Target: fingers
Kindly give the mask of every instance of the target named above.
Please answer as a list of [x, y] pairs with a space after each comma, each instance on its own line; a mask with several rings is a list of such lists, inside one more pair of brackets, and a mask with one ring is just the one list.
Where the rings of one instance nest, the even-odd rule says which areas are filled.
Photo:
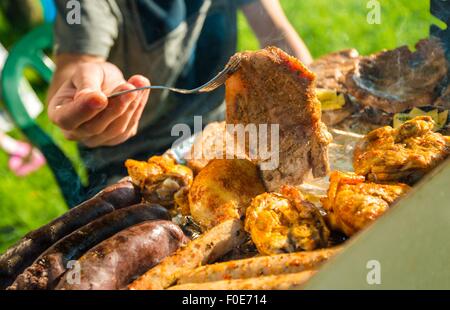
[[53, 97], [49, 104], [49, 119], [64, 130], [72, 130], [93, 118], [103, 110], [108, 105], [108, 98], [101, 92], [88, 89], [79, 92], [75, 94], [75, 90], [68, 88], [68, 89]]
[[[103, 93], [102, 88], [105, 81], [105, 77], [104, 64], [82, 64], [77, 69], [72, 78], [63, 84], [49, 103], [49, 117], [54, 123], [64, 130], [69, 131], [76, 129], [82, 124], [88, 121], [94, 117], [107, 107], [108, 101], [106, 95]], [[119, 69], [115, 76], [123, 77]]]
[[[138, 96], [138, 92], [133, 92], [109, 100], [108, 105], [104, 110], [99, 113], [93, 118], [78, 127], [77, 132], [81, 137], [87, 137], [96, 136], [102, 134], [112, 123], [118, 119], [124, 114], [128, 114], [136, 109], [136, 100]], [[135, 86], [129, 83], [124, 83], [115, 89], [114, 92], [119, 91], [123, 91], [130, 90], [135, 88]]]
[[[101, 132], [87, 138], [82, 139], [82, 143], [89, 147], [106, 146], [113, 146], [124, 142], [135, 135], [137, 131], [140, 119], [149, 97], [149, 90], [145, 90], [114, 98], [114, 100], [125, 100], [126, 109], [117, 117], [109, 123], [107, 127], [102, 130]], [[127, 81], [135, 88], [149, 86], [150, 82], [145, 78], [141, 76], [134, 76]], [[121, 97], [128, 97], [126, 100]], [[134, 98], [130, 97], [133, 94]]]

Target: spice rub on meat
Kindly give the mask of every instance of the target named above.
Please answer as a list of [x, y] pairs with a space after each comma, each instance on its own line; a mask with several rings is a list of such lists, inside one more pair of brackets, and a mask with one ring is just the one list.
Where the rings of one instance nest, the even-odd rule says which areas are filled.
[[[269, 47], [259, 51], [238, 53], [232, 57], [240, 57], [240, 68], [227, 79], [226, 86], [226, 99], [227, 111], [226, 120], [228, 124], [257, 124], [279, 125], [279, 143], [276, 150], [270, 148], [274, 146], [269, 143], [269, 151], [272, 155], [276, 151], [279, 161], [279, 166], [273, 169], [262, 170], [262, 177], [267, 188], [272, 191], [279, 189], [281, 185], [297, 185], [302, 183], [307, 173], [312, 170], [313, 176], [318, 177], [324, 176], [329, 172], [328, 159], [328, 145], [331, 141], [331, 137], [321, 119], [320, 104], [315, 95], [315, 74], [310, 71], [296, 59], [276, 47]], [[259, 159], [259, 164], [263, 163], [265, 159]]]

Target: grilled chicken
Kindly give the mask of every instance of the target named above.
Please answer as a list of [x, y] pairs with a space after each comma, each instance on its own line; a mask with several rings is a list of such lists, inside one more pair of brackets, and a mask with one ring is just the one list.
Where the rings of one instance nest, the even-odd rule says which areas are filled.
[[[226, 82], [226, 99], [227, 111], [226, 120], [228, 124], [253, 125], [257, 126], [262, 124], [279, 125], [279, 144], [269, 147], [269, 153], [274, 154], [279, 157], [279, 165], [266, 169], [261, 169], [264, 182], [268, 189], [272, 191], [278, 190], [283, 185], [300, 185], [308, 172], [312, 170], [314, 177], [324, 177], [328, 172], [328, 145], [331, 141], [331, 137], [321, 120], [320, 103], [316, 97], [315, 90], [315, 74], [311, 72], [297, 60], [276, 47], [269, 47], [259, 51], [238, 53], [232, 57], [240, 59], [240, 66], [236, 72], [230, 76]], [[245, 147], [246, 151], [257, 153], [260, 149], [256, 150], [247, 143]], [[267, 158], [258, 157], [260, 166], [267, 162]]]
[[393, 184], [379, 184], [370, 182], [366, 182], [364, 176], [360, 176], [353, 173], [345, 173], [336, 171], [331, 173], [330, 180], [330, 186], [328, 192], [328, 196], [322, 200], [323, 206], [328, 212], [327, 218], [331, 228], [342, 232], [348, 236], [350, 236], [362, 229], [386, 212], [391, 204], [408, 192], [409, 186], [401, 183]]
[[367, 177], [367, 179], [375, 182], [396, 181], [404, 182], [410, 184], [416, 181], [446, 158], [450, 153], [450, 137], [433, 132], [434, 123], [431, 117], [427, 116], [422, 116], [406, 122], [397, 129], [388, 126], [377, 129], [369, 133], [361, 143], [355, 148], [353, 165], [356, 173]]
[[167, 154], [162, 156], [152, 156], [147, 162], [132, 160], [127, 160], [125, 164], [133, 183], [137, 185], [141, 188], [144, 198], [147, 202], [154, 203], [169, 207], [174, 205], [175, 197], [183, 193], [191, 186], [193, 179], [193, 173], [188, 167], [177, 164], [175, 160]]
[[254, 198], [246, 213], [245, 226], [246, 231], [250, 233], [252, 239], [261, 254], [268, 255], [290, 252], [303, 251], [308, 251], [327, 246], [329, 231], [325, 224], [322, 216], [316, 207], [304, 200], [299, 190], [293, 187], [283, 186], [280, 193], [265, 193]]
[[260, 178], [257, 166], [248, 160], [240, 159], [234, 159], [230, 160], [222, 159], [217, 159], [211, 161], [196, 177], [189, 192], [189, 203], [191, 216], [204, 230], [209, 229], [226, 220], [231, 219], [239, 219], [243, 216], [252, 199], [266, 190]]

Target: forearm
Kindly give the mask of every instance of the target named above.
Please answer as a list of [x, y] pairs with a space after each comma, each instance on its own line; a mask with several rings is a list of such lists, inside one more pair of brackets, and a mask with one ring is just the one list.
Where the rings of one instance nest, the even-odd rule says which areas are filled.
[[56, 66], [56, 70], [49, 88], [47, 96], [47, 103], [51, 100], [55, 94], [65, 81], [70, 80], [76, 71], [79, 65], [86, 63], [97, 63], [106, 61], [103, 58], [95, 56], [75, 54], [61, 54], [56, 56], [55, 60]]
[[313, 59], [308, 49], [287, 18], [278, 0], [259, 0], [243, 7], [242, 10], [259, 41], [261, 46], [264, 47], [271, 45], [277, 46], [283, 49], [287, 52], [295, 56], [306, 64], [311, 63]]

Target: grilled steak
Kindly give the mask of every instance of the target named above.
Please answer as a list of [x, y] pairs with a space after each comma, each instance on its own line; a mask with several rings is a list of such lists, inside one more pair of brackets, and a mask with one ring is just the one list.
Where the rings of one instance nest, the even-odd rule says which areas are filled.
[[407, 46], [388, 51], [384, 51], [367, 57], [362, 57], [354, 71], [347, 75], [347, 86], [350, 94], [356, 98], [363, 105], [377, 108], [390, 113], [397, 113], [416, 106], [424, 106], [433, 104], [438, 95], [436, 89], [442, 79], [446, 76], [448, 69], [444, 50], [440, 42], [436, 39], [425, 39], [417, 43], [415, 52], [411, 52]]
[[[301, 184], [305, 176], [311, 169], [315, 177], [321, 177], [326, 175], [328, 171], [328, 145], [331, 141], [331, 137], [321, 119], [320, 106], [315, 94], [315, 74], [311, 72], [297, 60], [276, 47], [269, 47], [260, 51], [239, 53], [234, 56], [241, 59], [239, 69], [226, 81], [226, 99], [227, 111], [226, 120], [228, 124], [269, 124], [279, 124], [279, 150], [270, 149], [271, 153], [278, 151], [279, 165], [273, 169], [262, 170], [262, 176], [266, 185], [269, 190], [276, 190], [282, 185], [288, 184], [293, 185]], [[260, 158], [259, 163], [263, 163], [265, 159]]]

